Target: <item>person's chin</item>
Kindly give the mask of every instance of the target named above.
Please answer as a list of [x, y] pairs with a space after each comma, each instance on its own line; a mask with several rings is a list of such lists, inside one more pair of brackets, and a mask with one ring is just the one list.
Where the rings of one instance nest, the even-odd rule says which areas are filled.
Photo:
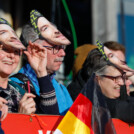
[[8, 42], [6, 45], [9, 47], [19, 49], [25, 49], [25, 48], [21, 42]]
[[68, 40], [67, 39], [65, 43], [67, 44], [65, 45], [70, 45], [72, 43]]
[[6, 78], [7, 77], [8, 77], [14, 72], [10, 70], [6, 71], [4, 69], [2, 73], [1, 71], [1, 76]]
[[55, 45], [70, 45], [72, 43], [67, 39], [59, 39], [61, 40], [57, 39], [59, 40], [49, 40], [47, 41]]
[[60, 65], [56, 67], [55, 70], [56, 71], [58, 71], [60, 69]]
[[14, 72], [17, 67], [17, 66], [12, 65], [8, 64], [4, 64], [3, 67], [4, 68], [3, 71], [6, 70], [5, 73], [9, 74], [9, 75]]
[[116, 94], [116, 98], [120, 97], [120, 93], [119, 92]]
[[63, 40], [59, 43], [62, 45], [70, 45], [72, 43], [68, 40]]

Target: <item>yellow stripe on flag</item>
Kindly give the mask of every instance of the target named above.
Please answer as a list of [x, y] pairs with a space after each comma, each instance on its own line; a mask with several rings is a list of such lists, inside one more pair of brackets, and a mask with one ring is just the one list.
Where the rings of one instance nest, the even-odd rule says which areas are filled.
[[72, 113], [69, 111], [67, 113], [61, 122], [57, 129], [58, 129], [64, 134], [90, 134], [90, 128], [80, 120]]

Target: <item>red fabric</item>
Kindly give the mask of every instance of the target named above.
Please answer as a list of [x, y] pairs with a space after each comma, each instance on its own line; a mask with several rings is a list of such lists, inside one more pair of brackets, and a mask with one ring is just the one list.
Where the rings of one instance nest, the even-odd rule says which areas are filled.
[[115, 129], [117, 134], [134, 134], [134, 123], [132, 124], [133, 123], [129, 124], [118, 119], [112, 119]]
[[8, 114], [8, 116], [6, 118], [2, 123], [2, 127], [5, 133], [6, 134], [41, 134], [37, 131], [40, 130], [42, 131], [42, 134], [47, 134], [48, 131], [55, 131], [55, 130], [60, 122], [62, 120], [63, 116], [57, 116], [41, 115], [33, 115], [33, 116], [21, 114]]
[[92, 107], [92, 103], [87, 97], [80, 93], [73, 105], [69, 110], [71, 112], [79, 119], [89, 127], [91, 128], [91, 119]]

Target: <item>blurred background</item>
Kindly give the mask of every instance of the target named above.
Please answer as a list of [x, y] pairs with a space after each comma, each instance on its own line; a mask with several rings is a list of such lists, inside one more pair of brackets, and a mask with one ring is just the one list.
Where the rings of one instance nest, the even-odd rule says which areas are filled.
[[66, 54], [64, 62], [60, 69], [57, 73], [57, 79], [61, 80], [61, 82], [68, 80], [71, 80], [71, 72], [73, 64], [75, 58], [74, 54], [74, 50], [79, 46], [86, 44], [96, 44], [96, 40], [100, 40], [102, 43], [106, 41], [112, 41], [110, 40], [116, 41], [122, 44], [126, 47], [126, 51], [127, 63], [130, 67], [134, 69], [134, 32], [133, 34], [134, 28], [134, 0], [65, 0], [40, 0], [36, 1], [26, 0], [0, 0], [0, 16], [8, 20], [13, 26], [19, 37], [20, 35], [22, 26], [26, 24], [29, 20], [29, 14], [31, 10], [36, 9], [40, 12], [49, 20], [57, 26], [58, 28], [72, 43], [66, 50]]

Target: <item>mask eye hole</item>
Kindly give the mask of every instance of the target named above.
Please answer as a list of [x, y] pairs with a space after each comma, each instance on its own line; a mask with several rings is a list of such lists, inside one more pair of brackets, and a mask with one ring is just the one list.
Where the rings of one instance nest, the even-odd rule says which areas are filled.
[[109, 53], [108, 56], [108, 58], [112, 58], [114, 56], [113, 53]]

